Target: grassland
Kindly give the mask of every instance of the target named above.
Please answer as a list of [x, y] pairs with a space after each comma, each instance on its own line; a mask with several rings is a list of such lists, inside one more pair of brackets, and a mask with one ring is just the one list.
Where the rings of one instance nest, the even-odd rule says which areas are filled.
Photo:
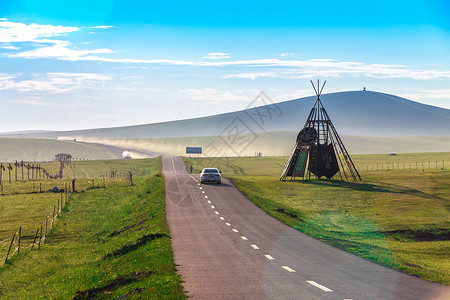
[[63, 141], [52, 139], [32, 139], [10, 138], [0, 138], [0, 161], [4, 162], [7, 161], [11, 162], [15, 160], [34, 161], [51, 161], [56, 153], [68, 153], [78, 160], [85, 159], [93, 160], [96, 159], [116, 159], [121, 158], [123, 150], [116, 147], [94, 144], [70, 141]]
[[[7, 263], [0, 267], [0, 298], [9, 299], [98, 299], [114, 299], [126, 296], [130, 299], [185, 299], [179, 276], [175, 272], [168, 228], [165, 217], [164, 180], [160, 172], [160, 159], [148, 159], [144, 160], [125, 160], [105, 162], [82, 162], [83, 172], [77, 172], [79, 176], [77, 180], [91, 180], [90, 176], [97, 174], [106, 166], [120, 170], [135, 170], [134, 185], [111, 182], [104, 188], [87, 189], [84, 193], [72, 193], [47, 238], [47, 242], [38, 250], [25, 249], [18, 255], [14, 255]], [[8, 212], [4, 209], [0, 210], [1, 220], [8, 219], [8, 223], [2, 223], [2, 229], [6, 228], [15, 231], [19, 221], [26, 228], [29, 222], [33, 228], [45, 216], [49, 207], [53, 207], [54, 193], [1, 195], [0, 198], [3, 208], [8, 207]]]
[[[392, 268], [396, 268], [432, 281], [450, 284], [450, 202], [450, 170], [444, 161], [446, 168], [410, 170], [385, 169], [376, 171], [360, 170], [363, 180], [359, 182], [348, 182], [333, 180], [291, 181], [282, 182], [278, 180], [284, 167], [287, 157], [253, 158], [230, 158], [186, 159], [186, 165], [193, 165], [196, 171], [208, 165], [222, 169], [224, 176], [232, 180], [239, 189], [251, 200], [271, 215], [285, 223], [309, 235], [340, 248]], [[351, 156], [358, 166], [381, 165], [381, 160], [398, 166], [400, 162], [409, 160], [440, 161], [450, 158], [448, 153], [429, 153], [425, 154], [408, 154], [397, 156], [357, 155]]]

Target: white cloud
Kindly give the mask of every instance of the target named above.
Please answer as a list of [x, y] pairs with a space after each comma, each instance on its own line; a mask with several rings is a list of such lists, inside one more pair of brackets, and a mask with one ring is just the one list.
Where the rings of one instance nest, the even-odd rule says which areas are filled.
[[41, 39], [54, 37], [63, 35], [69, 33], [79, 31], [79, 27], [46, 25], [32, 24], [29, 25], [21, 23], [12, 22], [5, 20], [0, 20], [0, 43], [27, 42], [39, 42]]
[[29, 100], [24, 99], [26, 100], [13, 100], [7, 101], [11, 103], [16, 103], [27, 104], [41, 106], [48, 106], [49, 104], [47, 102], [34, 100], [28, 99]]
[[16, 54], [11, 54], [7, 56], [11, 57], [15, 57], [31, 59], [46, 58], [54, 58], [62, 60], [66, 60], [75, 61], [82, 60], [88, 55], [93, 54], [97, 54], [112, 53], [111, 49], [107, 49], [81, 50], [72, 50], [67, 47], [71, 44], [66, 41], [62, 41], [58, 40], [52, 41], [45, 40], [45, 42], [54, 43], [48, 46], [44, 46], [33, 50], [21, 52]]
[[213, 60], [219, 59], [230, 58], [230, 53], [216, 52], [212, 53], [210, 53], [203, 57], [201, 58], [210, 59], [215, 59]]
[[114, 27], [114, 26], [105, 25], [102, 25], [98, 26], [93, 26], [89, 28], [98, 29], [106, 29]]
[[68, 93], [76, 90], [97, 89], [98, 85], [110, 79], [109, 76], [102, 74], [78, 73], [48, 73], [39, 78], [30, 80], [21, 80], [13, 76], [0, 77], [0, 90], [16, 90], [20, 92], [48, 93], [53, 94]]
[[[230, 101], [251, 103], [261, 92], [260, 90], [252, 89], [237, 89], [228, 91], [224, 91], [208, 88], [203, 89], [187, 89], [178, 91], [178, 93], [192, 100], [206, 101], [211, 103], [230, 102]], [[274, 102], [278, 102], [312, 96], [311, 90], [306, 90], [298, 89], [289, 91], [271, 88], [265, 91], [270, 100]]]
[[[25, 51], [5, 54], [9, 57], [31, 59], [54, 59], [72, 61], [95, 61], [125, 64], [152, 65], [162, 66], [166, 65], [196, 67], [251, 67], [256, 71], [232, 73], [223, 77], [228, 78], [254, 79], [261, 78], [310, 78], [319, 76], [334, 77], [365, 77], [382, 79], [403, 78], [418, 80], [445, 79], [450, 79], [450, 71], [434, 69], [416, 69], [410, 66], [390, 64], [367, 64], [362, 62], [340, 61], [329, 59], [294, 60], [273, 58], [242, 60], [220, 60], [226, 58], [230, 58], [230, 53], [220, 52], [214, 52], [202, 57], [208, 61], [193, 61], [158, 59], [110, 58], [101, 55], [113, 53], [111, 49], [104, 48], [87, 50], [75, 50], [70, 48], [71, 42], [54, 38], [78, 31], [78, 27], [16, 23], [4, 20], [0, 23], [0, 44], [4, 43], [3, 47], [9, 47], [11, 51], [18, 50], [10, 47], [18, 47], [13, 43], [32, 42], [34, 49]], [[282, 57], [293, 55], [293, 53], [281, 53]], [[110, 28], [106, 25], [95, 26], [101, 28]]]
[[233, 78], [250, 79], [254, 80], [260, 77], [273, 78], [280, 77], [280, 75], [278, 73], [274, 72], [250, 72], [246, 73], [241, 73], [230, 75], [226, 75], [221, 78]]
[[284, 57], [291, 56], [295, 55], [295, 53], [281, 53], [280, 56]]
[[214, 89], [207, 88], [203, 89], [187, 89], [178, 91], [178, 93], [192, 100], [197, 100], [206, 101], [214, 103], [222, 102], [227, 101], [241, 101], [250, 102], [258, 95], [260, 91], [256, 90], [240, 90], [222, 91]]

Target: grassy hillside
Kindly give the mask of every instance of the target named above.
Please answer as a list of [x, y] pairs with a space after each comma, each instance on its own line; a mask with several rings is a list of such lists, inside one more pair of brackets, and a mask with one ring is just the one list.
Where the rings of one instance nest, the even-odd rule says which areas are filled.
[[54, 155], [58, 153], [67, 153], [72, 155], [76, 159], [113, 159], [122, 158], [123, 150], [116, 147], [83, 143], [82, 142], [64, 141], [45, 139], [26, 139], [0, 138], [0, 161], [4, 162], [7, 161], [22, 160], [27, 161], [50, 161], [54, 159]]
[[[80, 180], [90, 180], [90, 176], [98, 174], [105, 165], [112, 166], [118, 170], [134, 170], [135, 174], [134, 186], [109, 183], [106, 188], [89, 189], [84, 192], [71, 194], [62, 212], [57, 218], [45, 244], [41, 244], [39, 250], [29, 248], [31, 241], [27, 240], [19, 254], [15, 254], [7, 263], [0, 266], [0, 299], [115, 299], [119, 298], [136, 299], [185, 299], [180, 278], [176, 273], [170, 243], [169, 230], [165, 217], [164, 179], [160, 173], [160, 158], [141, 160], [124, 160], [93, 162], [78, 162], [84, 171], [78, 173]], [[47, 201], [48, 197], [55, 197], [60, 195], [51, 193], [15, 195], [18, 199], [12, 199], [7, 196], [0, 196], [0, 211], [2, 232], [10, 231], [0, 236], [1, 241], [6, 236], [10, 239], [18, 224], [22, 224], [24, 232], [30, 235], [30, 229], [45, 220], [45, 216], [53, 207], [53, 198]], [[3, 243], [0, 248], [3, 259], [5, 251]]]
[[[450, 262], [447, 257], [450, 244], [450, 162], [446, 161], [446, 169], [422, 170], [385, 169], [377, 171], [360, 171], [363, 181], [353, 182], [345, 182], [336, 180], [278, 181], [286, 161], [286, 157], [254, 158], [238, 158], [186, 159], [186, 165], [194, 165], [195, 171], [205, 167], [217, 167], [222, 170], [225, 177], [230, 178], [247, 197], [271, 215], [285, 223], [309, 235], [340, 248], [390, 267], [397, 268], [426, 279], [450, 285]], [[437, 153], [435, 154], [411, 154], [399, 156], [361, 155], [352, 157], [358, 166], [369, 166], [375, 163], [381, 164], [381, 159], [386, 159], [395, 165], [403, 161], [416, 161], [420, 156], [423, 160], [436, 161], [450, 158], [450, 153]]]
[[[290, 155], [295, 144], [296, 137], [298, 132], [284, 131], [286, 132], [272, 132], [247, 135], [211, 137], [156, 138], [148, 139], [87, 139], [86, 142], [101, 143], [107, 145], [144, 150], [169, 155], [186, 155], [186, 146], [198, 146], [203, 148], [203, 156], [253, 156], [260, 151], [263, 156], [283, 156]], [[394, 153], [429, 152], [445, 152], [450, 151], [450, 136], [405, 137], [390, 138], [368, 137], [362, 136], [342, 135], [341, 137], [350, 154], [371, 154]]]

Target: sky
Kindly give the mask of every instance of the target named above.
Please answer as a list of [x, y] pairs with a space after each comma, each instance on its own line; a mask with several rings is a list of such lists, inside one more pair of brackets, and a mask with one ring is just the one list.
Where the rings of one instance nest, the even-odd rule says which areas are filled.
[[328, 80], [323, 93], [364, 89], [392, 94], [423, 103], [450, 109], [450, 1], [444, 0], [308, 1], [213, 1], [53, 0], [0, 0], [0, 132], [35, 130], [68, 130], [144, 124], [205, 116], [244, 109], [263, 91], [274, 103], [314, 95], [310, 80]]

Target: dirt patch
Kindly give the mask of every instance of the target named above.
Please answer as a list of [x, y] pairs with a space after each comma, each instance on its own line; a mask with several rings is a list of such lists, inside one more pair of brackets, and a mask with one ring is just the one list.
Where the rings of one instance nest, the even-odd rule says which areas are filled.
[[83, 291], [78, 291], [72, 299], [78, 300], [91, 299], [95, 299], [100, 298], [101, 295], [109, 292], [109, 291], [131, 283], [141, 278], [144, 278], [150, 276], [156, 272], [150, 271], [145, 271], [143, 272], [133, 272], [127, 275], [122, 276], [114, 280], [110, 283], [102, 287], [96, 288], [91, 289]]

